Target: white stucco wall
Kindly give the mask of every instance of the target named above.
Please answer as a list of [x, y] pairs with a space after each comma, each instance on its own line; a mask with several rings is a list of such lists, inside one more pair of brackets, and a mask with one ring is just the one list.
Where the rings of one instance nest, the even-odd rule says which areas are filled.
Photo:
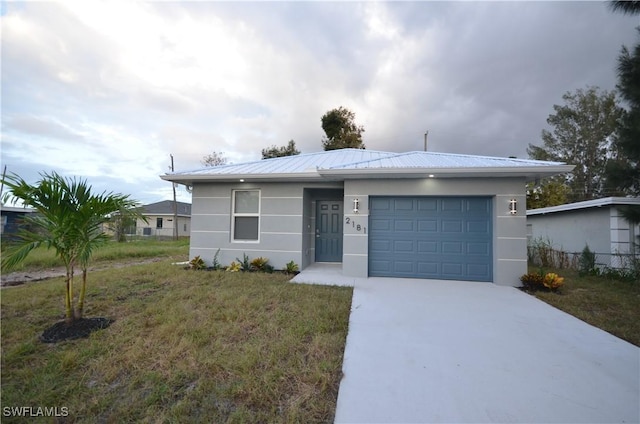
[[[525, 200], [525, 178], [479, 178], [469, 179], [425, 178], [421, 179], [391, 179], [349, 180], [342, 182], [294, 183], [194, 183], [193, 194], [190, 258], [199, 254], [209, 265], [216, 251], [220, 249], [218, 260], [225, 266], [245, 253], [251, 257], [264, 256], [269, 258], [271, 264], [279, 269], [292, 260], [303, 268], [315, 261], [315, 201], [321, 199], [344, 199], [344, 219], [350, 218], [354, 224], [368, 225], [369, 196], [485, 196], [493, 199], [493, 281], [499, 285], [520, 286], [519, 277], [527, 271]], [[261, 193], [260, 220], [260, 237], [258, 241], [237, 242], [231, 239], [231, 198], [234, 189], [259, 189]], [[343, 241], [343, 275], [359, 277], [368, 277], [368, 236], [355, 225], [345, 226]], [[512, 216], [509, 212], [509, 199], [516, 199], [519, 206], [518, 214]], [[353, 214], [353, 201], [356, 197], [360, 202], [359, 214]]]
[[529, 235], [532, 242], [541, 239], [549, 242], [554, 249], [572, 253], [580, 253], [587, 244], [590, 250], [597, 254], [597, 261], [600, 265], [613, 266], [620, 266], [620, 259], [616, 255], [626, 255], [633, 252], [633, 242], [638, 233], [638, 229], [631, 226], [621, 215], [618, 207], [614, 205], [554, 212], [545, 214], [528, 215], [527, 222]]
[[532, 215], [527, 217], [527, 224], [531, 224], [530, 231], [532, 240], [548, 240], [554, 249], [570, 252], [581, 252], [587, 243], [591, 251], [602, 253], [610, 253], [611, 244], [610, 223], [610, 208], [604, 207], [553, 213], [541, 215]]
[[[142, 219], [138, 219], [136, 223], [136, 236], [144, 236], [144, 228], [150, 228], [150, 236], [163, 237], [173, 237], [174, 233], [174, 219], [173, 215], [146, 215], [147, 220], [146, 224]], [[186, 237], [190, 236], [191, 226], [191, 218], [189, 217], [178, 216], [178, 237]], [[163, 223], [162, 228], [157, 228], [157, 218], [163, 218]]]
[[[199, 256], [210, 266], [215, 254], [219, 251], [217, 258], [221, 265], [226, 266], [237, 259], [243, 259], [244, 253], [251, 259], [262, 257], [269, 259], [269, 264], [277, 269], [282, 269], [290, 260], [299, 265], [302, 263], [304, 226], [303, 217], [303, 183], [200, 183], [193, 186], [191, 223], [192, 227], [189, 258]], [[232, 198], [234, 190], [260, 190], [259, 231], [259, 241], [234, 241], [231, 234], [231, 222]]]

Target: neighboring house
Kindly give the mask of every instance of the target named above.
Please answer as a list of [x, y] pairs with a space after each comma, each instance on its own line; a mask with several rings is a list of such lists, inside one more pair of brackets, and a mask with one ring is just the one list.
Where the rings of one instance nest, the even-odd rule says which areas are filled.
[[[136, 235], [141, 236], [170, 237], [174, 235], [174, 202], [169, 200], [163, 201], [142, 206], [142, 214], [147, 220], [146, 224], [142, 219], [138, 219], [136, 223]], [[181, 202], [177, 202], [177, 222], [178, 236], [181, 237], [189, 236], [191, 229], [191, 204]]]
[[640, 206], [640, 198], [609, 197], [605, 198], [531, 210], [527, 211], [527, 235], [532, 240], [548, 241], [554, 249], [566, 252], [581, 252], [587, 244], [590, 250], [597, 254], [597, 264], [619, 268], [624, 265], [625, 256], [639, 253], [634, 250], [634, 242], [638, 242], [637, 238], [640, 234], [640, 229], [638, 225], [630, 225], [628, 221], [621, 216], [620, 208], [629, 205], [635, 205]]
[[246, 253], [250, 258], [265, 256], [275, 268], [281, 268], [289, 261], [295, 261], [302, 270], [315, 262], [342, 262], [342, 274], [355, 277], [382, 276], [487, 281], [505, 285], [519, 285], [519, 277], [527, 271], [525, 209], [525, 182], [570, 171], [572, 167], [563, 163], [425, 152], [392, 153], [358, 149], [344, 149], [220, 166], [163, 175], [161, 179], [192, 186], [193, 206], [190, 257], [198, 255], [210, 264], [219, 248], [219, 263], [226, 265]]
[[12, 207], [3, 205], [0, 207], [1, 223], [1, 228], [0, 233], [3, 239], [7, 238], [11, 239], [16, 235], [22, 224], [24, 217], [28, 214], [36, 212], [34, 209], [28, 208]]

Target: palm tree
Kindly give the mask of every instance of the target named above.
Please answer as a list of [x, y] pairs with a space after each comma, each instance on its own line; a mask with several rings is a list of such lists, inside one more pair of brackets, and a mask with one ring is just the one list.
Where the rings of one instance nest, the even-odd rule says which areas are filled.
[[609, 3], [610, 8], [614, 11], [618, 11], [623, 13], [632, 15], [635, 14], [640, 13], [640, 1], [634, 0], [614, 0]]
[[[26, 206], [34, 208], [38, 212], [25, 219], [26, 227], [18, 233], [19, 242], [4, 254], [2, 258], [3, 269], [10, 269], [24, 260], [32, 250], [41, 246], [54, 249], [56, 254], [64, 264], [66, 271], [65, 314], [67, 322], [82, 318], [87, 279], [87, 269], [94, 250], [108, 240], [108, 236], [102, 232], [102, 225], [108, 221], [114, 212], [125, 211], [134, 216], [138, 214], [135, 201], [124, 195], [104, 192], [98, 195], [91, 193], [91, 188], [85, 180], [67, 179], [54, 172], [50, 174], [41, 174], [42, 179], [34, 185], [30, 185], [16, 174], [4, 178], [3, 183], [10, 189], [4, 199], [11, 199], [15, 204], [19, 199]], [[74, 274], [76, 266], [80, 266], [83, 274], [82, 284], [76, 307], [74, 307]]]

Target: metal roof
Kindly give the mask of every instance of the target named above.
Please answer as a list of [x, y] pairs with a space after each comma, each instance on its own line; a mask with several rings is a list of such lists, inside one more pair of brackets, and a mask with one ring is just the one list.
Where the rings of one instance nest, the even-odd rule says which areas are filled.
[[179, 172], [172, 175], [218, 175], [231, 174], [235, 175], [242, 174], [278, 174], [315, 172], [319, 169], [329, 169], [349, 163], [367, 161], [395, 154], [393, 153], [372, 151], [360, 149], [344, 149], [340, 150], [327, 151], [283, 157], [267, 159], [250, 162], [209, 167], [193, 171]]
[[261, 180], [316, 180], [320, 179], [341, 180], [352, 178], [424, 178], [426, 174], [448, 178], [478, 176], [523, 176], [533, 179], [571, 171], [573, 167], [560, 162], [554, 162], [507, 158], [427, 152], [419, 151], [401, 153], [354, 149], [340, 149], [243, 163], [218, 166], [183, 172], [178, 172], [161, 176], [165, 180], [191, 185], [195, 181], [236, 181], [240, 179]]
[[527, 210], [527, 216], [540, 215], [559, 212], [564, 212], [574, 210], [578, 210], [599, 207], [633, 205], [640, 206], [640, 198], [636, 197], [608, 197], [606, 198], [596, 199], [572, 203], [542, 208]]

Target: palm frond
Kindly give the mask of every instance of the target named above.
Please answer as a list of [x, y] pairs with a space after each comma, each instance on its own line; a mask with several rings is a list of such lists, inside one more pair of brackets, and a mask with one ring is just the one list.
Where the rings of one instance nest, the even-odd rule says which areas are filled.
[[609, 3], [610, 10], [617, 12], [621, 12], [624, 14], [629, 14], [631, 15], [640, 13], [640, 1], [634, 0], [614, 0]]

